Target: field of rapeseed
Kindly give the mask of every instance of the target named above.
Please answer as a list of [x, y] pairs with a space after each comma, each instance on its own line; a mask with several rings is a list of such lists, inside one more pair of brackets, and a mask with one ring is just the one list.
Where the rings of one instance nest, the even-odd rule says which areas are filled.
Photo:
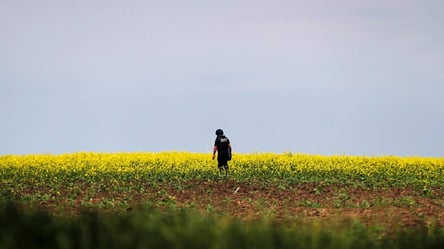
[[[0, 232], [0, 248], [128, 248], [152, 246], [160, 248], [281, 248], [405, 248], [440, 248], [444, 245], [443, 180], [444, 158], [398, 157], [330, 156], [281, 153], [233, 154], [229, 176], [219, 175], [216, 161], [211, 160], [211, 153], [172, 152], [152, 153], [82, 153], [55, 155], [0, 155]], [[11, 201], [28, 210], [24, 212], [14, 204], [1, 204]], [[359, 219], [357, 223], [346, 221], [353, 217]], [[147, 211], [136, 211], [144, 207], [155, 208]], [[93, 213], [85, 213], [81, 210], [93, 210]], [[369, 227], [360, 222], [370, 221]], [[412, 228], [407, 231], [397, 226]]]
[[[397, 157], [393, 156], [381, 157], [347, 156], [323, 156], [319, 155], [259, 153], [260, 154], [235, 154], [233, 159], [230, 163], [230, 177], [240, 180], [258, 179], [284, 181], [292, 183], [303, 182], [315, 182], [351, 184], [360, 184], [372, 186], [412, 186], [417, 187], [444, 186], [444, 158]], [[67, 182], [79, 180], [86, 181], [94, 181], [104, 177], [117, 180], [135, 180], [157, 178], [182, 178], [186, 179], [201, 178], [212, 178], [217, 177], [216, 162], [211, 160], [210, 154], [202, 153], [174, 152], [162, 153], [79, 153], [56, 155], [14, 155], [0, 156], [0, 180], [3, 186], [30, 180], [47, 184], [53, 182]]]

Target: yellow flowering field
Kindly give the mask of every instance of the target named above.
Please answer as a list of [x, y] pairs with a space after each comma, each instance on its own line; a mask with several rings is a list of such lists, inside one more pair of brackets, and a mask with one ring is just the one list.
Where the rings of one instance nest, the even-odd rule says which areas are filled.
[[[338, 155], [330, 156], [284, 153], [256, 153], [254, 154], [233, 154], [233, 160], [229, 162], [230, 168], [230, 177], [240, 180], [256, 179], [265, 180], [276, 180], [294, 183], [300, 182], [351, 183], [370, 185], [397, 186], [444, 186], [443, 174], [444, 168], [444, 158], [400, 157], [393, 156], [375, 157]], [[4, 184], [25, 181], [61, 182], [74, 180], [93, 181], [104, 177], [116, 180], [134, 180], [143, 179], [212, 178], [218, 177], [217, 162], [212, 160], [210, 153], [168, 152], [152, 153], [148, 152], [132, 153], [98, 153], [83, 152], [77, 153], [54, 155], [49, 154], [33, 155], [12, 155], [0, 156], [0, 181]]]
[[191, 208], [207, 213], [225, 213], [244, 219], [253, 219], [261, 217], [278, 217], [282, 219], [298, 217], [321, 217], [328, 222], [329, 217], [333, 220], [339, 214], [342, 218], [353, 217], [365, 221], [392, 226], [400, 223], [413, 226], [418, 222], [444, 224], [444, 180], [443, 176], [444, 158], [404, 157], [389, 156], [379, 157], [338, 155], [334, 156], [282, 153], [267, 153], [235, 154], [229, 163], [230, 169], [228, 176], [219, 173], [216, 160], [211, 160], [211, 153], [170, 152], [104, 153], [82, 152], [69, 154], [11, 155], [0, 156], [0, 202], [6, 200], [18, 201], [30, 206], [35, 206], [60, 214], [78, 213], [82, 208], [97, 208], [105, 210], [126, 211], [141, 205], [165, 208]]

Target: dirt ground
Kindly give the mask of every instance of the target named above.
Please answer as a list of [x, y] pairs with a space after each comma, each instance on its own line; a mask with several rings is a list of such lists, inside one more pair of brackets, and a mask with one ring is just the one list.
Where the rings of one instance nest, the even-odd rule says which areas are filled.
[[186, 207], [194, 207], [204, 212], [215, 212], [229, 215], [243, 219], [254, 219], [266, 217], [277, 219], [308, 218], [328, 220], [347, 219], [355, 219], [368, 224], [378, 224], [386, 226], [414, 226], [427, 224], [444, 225], [444, 194], [437, 189], [426, 192], [410, 188], [398, 189], [389, 188], [385, 189], [365, 189], [361, 187], [349, 187], [334, 185], [298, 184], [283, 187], [263, 184], [253, 184], [245, 182], [225, 181], [216, 181], [195, 180], [180, 186], [159, 186], [163, 191], [146, 196], [154, 202]]
[[[167, 182], [162, 182], [154, 186], [149, 185], [143, 186], [143, 191], [119, 193], [105, 190], [97, 192], [92, 196], [85, 197], [85, 194], [78, 194], [75, 198], [68, 199], [62, 197], [70, 194], [66, 190], [60, 189], [62, 199], [39, 202], [37, 205], [50, 211], [62, 210], [65, 212], [78, 213], [87, 203], [87, 207], [99, 208], [123, 209], [129, 211], [139, 206], [148, 205], [163, 208], [192, 208], [204, 213], [227, 215], [244, 220], [251, 220], [263, 218], [270, 218], [276, 221], [294, 219], [316, 219], [327, 222], [342, 220], [358, 220], [363, 223], [368, 224], [382, 225], [386, 227], [410, 227], [426, 225], [444, 226], [444, 192], [439, 189], [430, 189], [426, 191], [410, 188], [370, 188], [334, 185], [330, 184], [309, 184], [277, 185], [259, 182], [240, 182], [228, 179], [214, 180], [189, 180], [175, 183]], [[32, 196], [34, 190], [29, 190], [28, 194]], [[82, 193], [89, 192], [85, 188]]]

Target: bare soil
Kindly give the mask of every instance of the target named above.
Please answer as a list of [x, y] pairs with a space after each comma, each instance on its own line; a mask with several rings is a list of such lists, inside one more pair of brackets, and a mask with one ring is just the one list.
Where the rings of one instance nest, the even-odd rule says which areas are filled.
[[[41, 208], [56, 212], [58, 210], [75, 214], [85, 207], [85, 202], [96, 208], [124, 209], [130, 211], [139, 206], [149, 205], [164, 208], [192, 208], [204, 213], [211, 213], [230, 216], [244, 220], [251, 220], [265, 218], [270, 218], [277, 221], [296, 219], [316, 219], [327, 222], [342, 220], [358, 220], [363, 223], [382, 225], [386, 227], [412, 227], [426, 225], [444, 226], [444, 192], [440, 189], [430, 189], [426, 191], [410, 188], [369, 188], [334, 185], [330, 184], [310, 184], [276, 185], [258, 182], [240, 182], [228, 179], [214, 180], [201, 179], [184, 181], [174, 184], [162, 182], [154, 186], [146, 185], [142, 191], [119, 193], [104, 190], [95, 193], [91, 196], [86, 196], [87, 188], [76, 194], [75, 198], [55, 198], [35, 204]], [[63, 196], [68, 190], [61, 189], [59, 193]], [[35, 190], [29, 189], [29, 195]], [[117, 205], [124, 202], [126, 205]]]
[[174, 201], [176, 206], [194, 206], [203, 211], [217, 212], [230, 215], [242, 219], [254, 219], [269, 217], [276, 219], [309, 218], [329, 220], [346, 219], [356, 219], [362, 222], [372, 224], [379, 224], [387, 226], [414, 226], [433, 223], [440, 226], [444, 225], [444, 193], [437, 189], [424, 193], [423, 191], [410, 188], [398, 189], [367, 189], [360, 187], [354, 187], [333, 185], [299, 184], [284, 187], [271, 185], [251, 184], [245, 182], [223, 181], [218, 182], [201, 180], [188, 182], [186, 186], [164, 186], [170, 201]]

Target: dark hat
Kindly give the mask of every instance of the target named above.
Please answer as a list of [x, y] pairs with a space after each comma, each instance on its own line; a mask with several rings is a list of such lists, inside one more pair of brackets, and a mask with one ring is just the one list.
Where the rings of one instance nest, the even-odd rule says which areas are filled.
[[215, 133], [215, 134], [219, 136], [219, 135], [223, 135], [224, 133], [222, 129], [217, 129]]

